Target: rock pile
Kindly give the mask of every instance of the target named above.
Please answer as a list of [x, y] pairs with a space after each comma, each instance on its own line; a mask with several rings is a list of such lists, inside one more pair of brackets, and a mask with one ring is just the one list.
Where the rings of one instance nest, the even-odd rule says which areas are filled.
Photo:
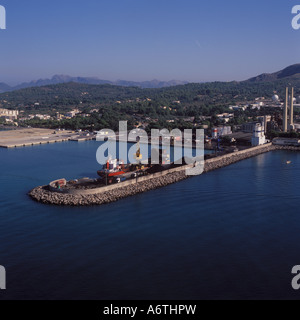
[[32, 190], [29, 194], [33, 199], [37, 201], [45, 204], [49, 204], [71, 206], [80, 206], [99, 205], [117, 201], [123, 198], [131, 196], [148, 191], [163, 187], [173, 183], [178, 182], [187, 178], [185, 171], [180, 171], [156, 178], [123, 187], [121, 185], [119, 188], [112, 190], [93, 195], [77, 195], [67, 194], [56, 192], [50, 191], [48, 187], [44, 186], [38, 187]]

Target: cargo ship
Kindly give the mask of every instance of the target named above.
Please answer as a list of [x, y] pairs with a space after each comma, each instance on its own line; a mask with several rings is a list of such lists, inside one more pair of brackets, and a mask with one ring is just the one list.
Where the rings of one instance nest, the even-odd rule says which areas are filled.
[[155, 158], [159, 159], [157, 163], [153, 163], [150, 158], [146, 161], [142, 161], [142, 157], [139, 140], [138, 141], [136, 154], [135, 152], [134, 157], [138, 164], [124, 164], [124, 161], [116, 159], [108, 158], [108, 159], [105, 165], [103, 165], [102, 169], [97, 171], [97, 173], [101, 178], [101, 180], [107, 184], [119, 182], [124, 181], [130, 178], [134, 178], [152, 173], [158, 172], [162, 170], [167, 169], [171, 166], [170, 161], [170, 156], [163, 150], [156, 149], [151, 151], [157, 153]]
[[102, 169], [97, 171], [97, 174], [101, 177], [113, 177], [125, 174], [126, 172], [130, 172], [131, 170], [131, 165], [124, 165], [123, 161], [119, 161], [118, 159], [108, 159], [105, 165], [103, 165]]
[[129, 172], [144, 170], [145, 168], [141, 161], [142, 160], [142, 156], [140, 146], [140, 137], [137, 137], [137, 149], [135, 154], [134, 157], [137, 161], [139, 165], [126, 164], [128, 165], [125, 165], [123, 160], [113, 159], [109, 158], [106, 163], [107, 164], [103, 165], [102, 169], [97, 171], [97, 173], [100, 177], [104, 178], [112, 178], [120, 176], [120, 177], [125, 174]]

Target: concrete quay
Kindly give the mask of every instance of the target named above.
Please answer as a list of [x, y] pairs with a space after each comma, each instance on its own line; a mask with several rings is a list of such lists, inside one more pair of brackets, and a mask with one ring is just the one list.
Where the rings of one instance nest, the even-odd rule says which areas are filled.
[[13, 148], [30, 146], [55, 143], [67, 141], [83, 141], [95, 139], [94, 135], [88, 136], [79, 133], [77, 134], [72, 131], [58, 131], [49, 129], [28, 128], [24, 129], [20, 129], [5, 131], [0, 131], [0, 148]]

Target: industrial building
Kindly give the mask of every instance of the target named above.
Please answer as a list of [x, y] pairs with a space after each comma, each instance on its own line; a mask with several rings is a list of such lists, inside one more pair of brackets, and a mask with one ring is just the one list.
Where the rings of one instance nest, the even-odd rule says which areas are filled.
[[268, 130], [268, 125], [272, 120], [272, 116], [268, 115], [264, 115], [266, 116], [260, 116], [257, 118], [260, 123], [264, 125], [264, 132], [266, 133]]
[[272, 117], [268, 115], [266, 116], [262, 116], [258, 117], [258, 122], [254, 122], [244, 123], [242, 126], [242, 131], [245, 133], [253, 133], [253, 132], [255, 129], [257, 124], [259, 123], [264, 126], [264, 132], [267, 132], [267, 127], [269, 122], [271, 122], [272, 118]]
[[275, 138], [273, 139], [273, 143], [274, 145], [289, 146], [294, 146], [299, 147], [300, 145], [300, 140], [296, 138]]
[[257, 122], [250, 122], [248, 123], [244, 123], [242, 126], [242, 131], [245, 133], [253, 133], [254, 130], [257, 124]]
[[252, 146], [257, 146], [262, 145], [266, 143], [265, 133], [264, 129], [264, 125], [257, 123], [253, 131], [253, 134], [251, 142]]
[[222, 136], [227, 136], [232, 134], [232, 131], [231, 126], [221, 126], [219, 127], [214, 127], [212, 130], [212, 137], [213, 139], [217, 139]]

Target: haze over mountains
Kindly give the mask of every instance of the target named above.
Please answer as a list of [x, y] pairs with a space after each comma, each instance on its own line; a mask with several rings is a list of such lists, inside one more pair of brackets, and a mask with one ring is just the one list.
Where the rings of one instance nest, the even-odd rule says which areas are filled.
[[[188, 84], [187, 81], [174, 80], [170, 81], [161, 81], [157, 80], [138, 82], [122, 80], [113, 81], [103, 80], [93, 77], [73, 77], [66, 75], [56, 75], [49, 79], [42, 79], [25, 83], [20, 84], [16, 86], [10, 86], [5, 83], [0, 83], [0, 93], [12, 91], [26, 88], [35, 87], [40, 87], [50, 85], [60, 84], [74, 82], [74, 83], [87, 84], [100, 85], [107, 84], [128, 87], [151, 88], [162, 88]], [[254, 77], [242, 82], [250, 82], [254, 83], [261, 82], [270, 82], [280, 80], [300, 80], [300, 64], [296, 64], [288, 67], [284, 69], [274, 73], [264, 73], [255, 77]]]
[[168, 81], [161, 81], [157, 80], [138, 82], [122, 80], [112, 81], [106, 80], [102, 80], [95, 77], [73, 77], [66, 75], [56, 75], [49, 79], [41, 79], [34, 81], [23, 83], [13, 87], [8, 85], [4, 83], [0, 83], [0, 93], [4, 92], [9, 91], [17, 90], [32, 87], [37, 87], [65, 83], [73, 82], [77, 83], [99, 85], [104, 84], [108, 84], [121, 86], [125, 86], [145, 88], [160, 88], [186, 84], [189, 82], [176, 80]]

